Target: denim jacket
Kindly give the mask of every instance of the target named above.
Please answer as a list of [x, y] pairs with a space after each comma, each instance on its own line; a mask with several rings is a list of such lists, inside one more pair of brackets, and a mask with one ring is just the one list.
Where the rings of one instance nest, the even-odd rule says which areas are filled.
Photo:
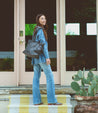
[[39, 29], [36, 35], [36, 41], [40, 41], [40, 43], [44, 44], [43, 52], [40, 56], [39, 54], [39, 59], [35, 58], [32, 58], [31, 64], [34, 65], [34, 64], [45, 63], [47, 61], [45, 60], [49, 58], [48, 48], [48, 44], [46, 40], [44, 35], [43, 28], [41, 29]]

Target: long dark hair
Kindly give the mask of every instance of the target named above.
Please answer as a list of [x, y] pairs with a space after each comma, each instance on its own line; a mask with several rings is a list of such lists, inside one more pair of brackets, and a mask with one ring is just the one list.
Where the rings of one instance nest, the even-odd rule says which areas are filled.
[[48, 28], [48, 25], [47, 24], [43, 26], [43, 25], [40, 24], [39, 19], [40, 17], [44, 15], [45, 16], [44, 14], [38, 14], [36, 17], [36, 24], [37, 24], [34, 29], [34, 34], [35, 36], [35, 31], [38, 26], [45, 28], [43, 30], [46, 40], [48, 40], [47, 32]]

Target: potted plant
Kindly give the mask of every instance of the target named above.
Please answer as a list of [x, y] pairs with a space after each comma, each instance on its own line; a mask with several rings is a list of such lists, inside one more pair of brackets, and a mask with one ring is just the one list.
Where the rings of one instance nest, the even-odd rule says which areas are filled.
[[[98, 113], [98, 98], [97, 94], [98, 90], [98, 75], [96, 75], [91, 71], [95, 71], [95, 68], [94, 68], [90, 70], [89, 71], [86, 76], [85, 73], [85, 69], [84, 67], [82, 72], [80, 69], [77, 73], [78, 74], [73, 75], [72, 78], [74, 81], [71, 82], [71, 87], [74, 91], [75, 90], [76, 93], [75, 98], [78, 103], [77, 104], [74, 110], [74, 113]], [[78, 82], [80, 82], [80, 86], [79, 84]]]

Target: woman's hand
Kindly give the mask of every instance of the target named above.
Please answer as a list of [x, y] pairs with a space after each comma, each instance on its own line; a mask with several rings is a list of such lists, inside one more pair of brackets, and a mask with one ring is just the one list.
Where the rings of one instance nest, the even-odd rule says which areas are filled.
[[48, 66], [51, 62], [51, 60], [50, 59], [46, 59], [46, 63]]

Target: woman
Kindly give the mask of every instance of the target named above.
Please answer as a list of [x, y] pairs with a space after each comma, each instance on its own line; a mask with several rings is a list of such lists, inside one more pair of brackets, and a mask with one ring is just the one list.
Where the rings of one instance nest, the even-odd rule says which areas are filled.
[[[58, 103], [56, 98], [55, 97], [55, 88], [53, 75], [50, 64], [51, 62], [49, 58], [48, 50], [48, 46], [47, 39], [48, 39], [47, 34], [47, 28], [46, 19], [45, 15], [41, 14], [38, 14], [36, 18], [36, 23], [37, 25], [34, 30], [34, 35], [36, 35], [37, 39], [36, 37], [36, 41], [41, 41], [39, 42], [44, 43], [44, 47], [43, 52], [39, 57], [39, 59], [33, 58], [32, 59], [32, 63], [34, 70], [34, 74], [32, 87], [33, 95], [33, 104], [35, 105], [39, 105], [43, 104], [41, 100], [41, 96], [39, 86], [39, 81], [41, 74], [41, 70], [42, 68], [46, 76], [47, 86], [47, 95], [48, 105], [61, 105], [61, 103]], [[39, 29], [37, 33], [35, 31], [37, 28], [42, 28], [40, 29]]]

